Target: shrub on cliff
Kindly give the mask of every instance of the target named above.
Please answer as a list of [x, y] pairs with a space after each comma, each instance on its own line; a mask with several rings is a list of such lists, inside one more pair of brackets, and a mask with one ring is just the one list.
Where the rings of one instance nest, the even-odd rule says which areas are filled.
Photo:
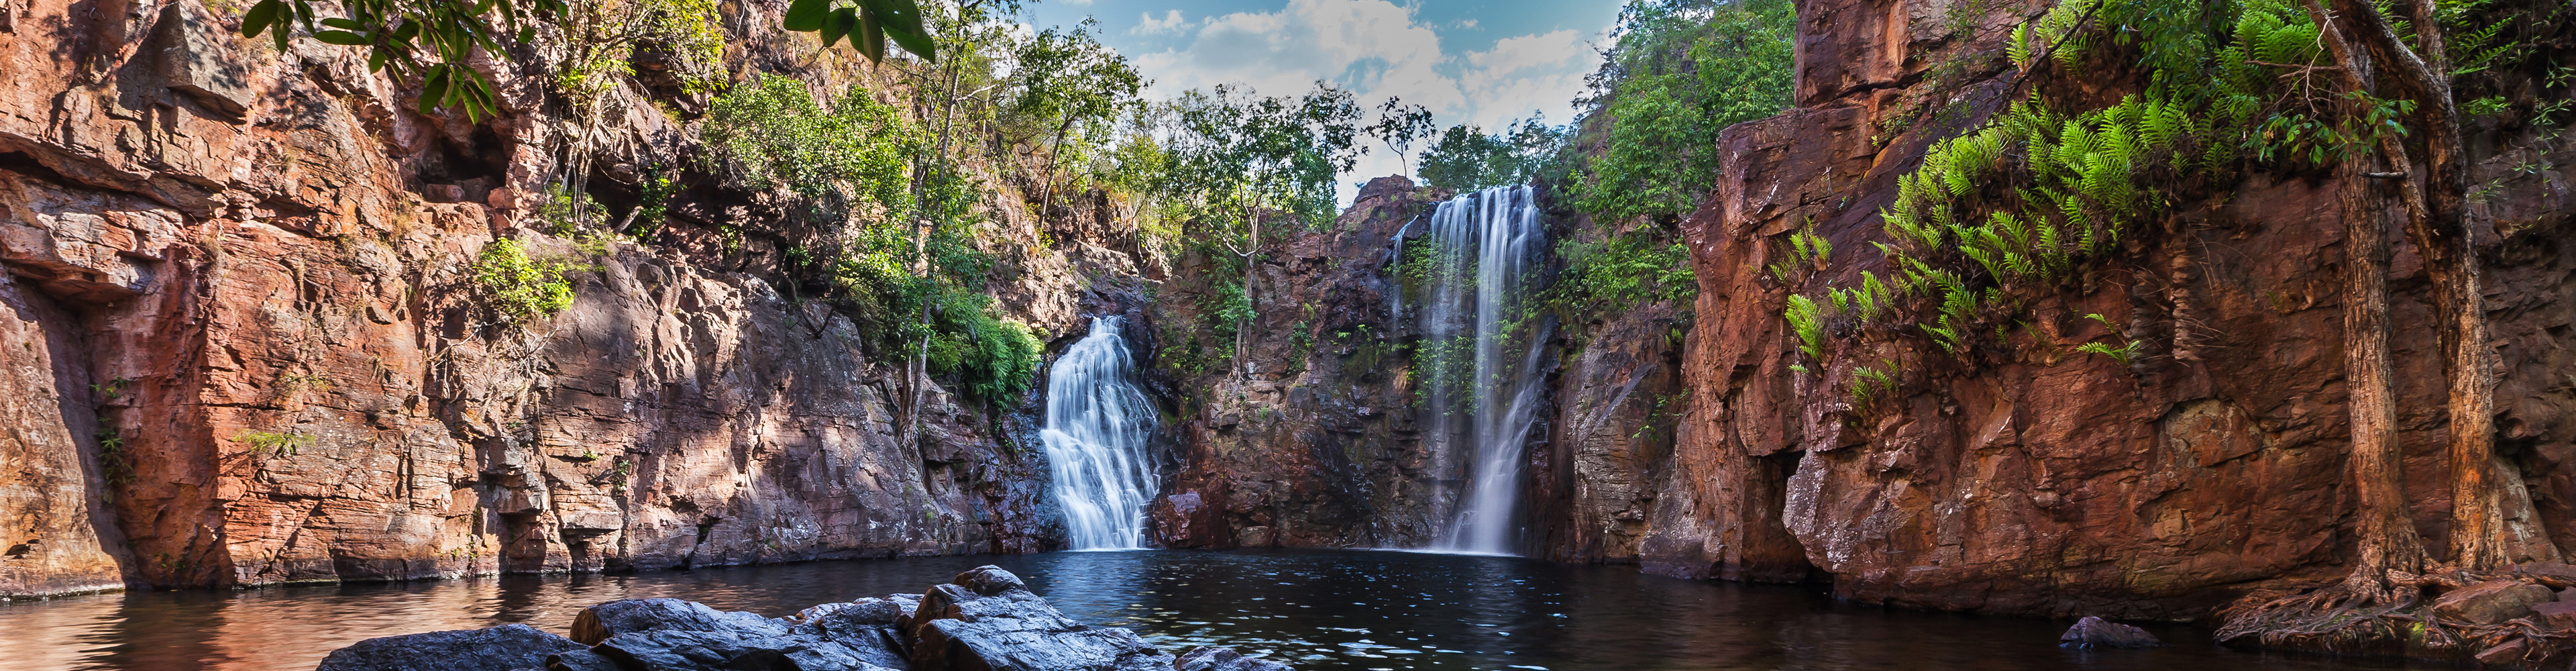
[[571, 285], [563, 276], [572, 266], [563, 260], [531, 258], [520, 243], [509, 239], [500, 239], [485, 245], [471, 269], [471, 279], [483, 303], [491, 308], [500, 323], [515, 324], [533, 318], [551, 315], [569, 307], [574, 297]]
[[854, 87], [828, 108], [817, 101], [805, 82], [789, 76], [761, 73], [713, 101], [700, 137], [709, 149], [706, 168], [747, 189], [764, 190], [783, 187], [823, 210], [837, 210], [854, 205], [879, 219], [904, 215], [913, 207], [911, 160], [923, 150], [921, 134], [891, 106], [876, 101], [867, 88]]

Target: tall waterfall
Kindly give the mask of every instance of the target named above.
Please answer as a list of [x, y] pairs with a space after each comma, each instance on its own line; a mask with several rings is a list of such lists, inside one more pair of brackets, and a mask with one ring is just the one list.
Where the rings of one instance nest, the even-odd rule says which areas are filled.
[[1069, 347], [1054, 364], [1047, 378], [1046, 423], [1040, 434], [1050, 466], [1052, 491], [1065, 516], [1069, 543], [1075, 550], [1132, 549], [1141, 548], [1147, 500], [1154, 494], [1154, 473], [1145, 449], [1156, 422], [1156, 412], [1146, 396], [1131, 380], [1131, 359], [1116, 316], [1095, 318], [1089, 334]]
[[1538, 369], [1549, 327], [1527, 309], [1545, 249], [1543, 228], [1530, 186], [1512, 186], [1461, 195], [1438, 206], [1426, 231], [1428, 257], [1408, 262], [1426, 284], [1416, 310], [1421, 344], [1418, 367], [1425, 380], [1424, 435], [1442, 477], [1459, 479], [1447, 527], [1431, 548], [1443, 551], [1512, 554], [1520, 544], [1517, 507], [1522, 483], [1522, 448], [1529, 433], [1540, 394]]

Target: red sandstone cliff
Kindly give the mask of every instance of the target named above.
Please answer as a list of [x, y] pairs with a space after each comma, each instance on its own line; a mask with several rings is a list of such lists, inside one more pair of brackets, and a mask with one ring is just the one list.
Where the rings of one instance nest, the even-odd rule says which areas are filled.
[[[1701, 287], [1689, 321], [1677, 324], [1671, 305], [1625, 311], [1559, 343], [1548, 424], [1530, 446], [1525, 508], [1533, 553], [1562, 560], [1636, 562], [1648, 573], [1766, 581], [1829, 579], [1839, 594], [1862, 601], [1991, 612], [2191, 619], [2266, 581], [2341, 574], [2353, 507], [2345, 488], [2338, 223], [2331, 180], [2257, 177], [2171, 218], [2063, 294], [2025, 297], [2044, 315], [2007, 353], [1964, 362], [1913, 350], [1901, 398], [1863, 412], [1841, 390], [1848, 367], [1799, 374], [1781, 308], [1787, 295], [1882, 269], [1869, 241], [1885, 239], [1877, 213], [1930, 142], [1982, 121], [2005, 103], [2002, 38], [2045, 3], [1974, 5], [1975, 17], [1937, 0], [1816, 0], [1801, 3], [1797, 108], [1714, 137], [1724, 173], [1683, 227]], [[1195, 377], [1209, 395], [1183, 437], [1191, 464], [1158, 517], [1167, 536], [1184, 545], [1419, 545], [1434, 510], [1409, 413], [1373, 420], [1349, 410], [1407, 398], [1408, 359], [1322, 343], [1299, 350], [1291, 326], [1342, 332], [1386, 323], [1386, 229], [1428, 207], [1381, 180], [1331, 232], [1301, 233], [1277, 246], [1256, 287], [1255, 373], [1246, 379]], [[2473, 210], [2504, 383], [2495, 391], [2510, 552], [2516, 561], [2559, 558], [2559, 543], [2576, 537], [2576, 389], [2567, 332], [2576, 322], [2571, 176], [2576, 147], [2542, 128], [2472, 127], [2473, 181], [2496, 193]], [[2421, 258], [2401, 243], [2390, 272], [2410, 500], [2419, 527], [2438, 540], [2448, 523], [2440, 376]], [[1790, 233], [1811, 221], [1834, 245], [1828, 271], [1788, 287], [1765, 271]], [[2082, 315], [2102, 314], [2150, 350], [2135, 367], [2072, 349], [2115, 334]], [[1678, 420], [1656, 420], [1654, 398], [1682, 394]], [[1592, 222], [1559, 222], [1560, 234], [1582, 235]]]
[[[768, 562], [829, 557], [1038, 550], [1047, 542], [1037, 460], [1017, 443], [1025, 422], [933, 393], [918, 449], [894, 436], [900, 366], [870, 358], [858, 326], [780, 278], [777, 260], [807, 232], [719, 190], [685, 193], [659, 242], [576, 245], [535, 232], [539, 177], [553, 169], [549, 141], [567, 127], [509, 63], [492, 64], [508, 114], [481, 122], [413, 114], [409, 93], [365, 71], [360, 54], [299, 39], [285, 53], [233, 36], [232, 20], [197, 5], [39, 1], [0, 3], [0, 307], [0, 596], [146, 585], [226, 585]], [[989, 237], [1010, 271], [993, 288], [1004, 308], [1049, 336], [1079, 333], [1084, 287], [1136, 281], [1135, 255], [1088, 244], [1117, 245], [1113, 207], [1094, 208], [1100, 222], [1041, 225], [997, 191]], [[497, 326], [473, 296], [465, 268], [496, 235], [528, 236], [540, 252], [580, 259], [572, 308], [523, 328]], [[603, 168], [594, 192], [632, 194], [636, 166], [694, 152], [686, 121], [655, 106], [702, 109], [704, 101], [628, 85], [604, 103], [621, 122], [592, 159]], [[732, 35], [735, 62], [813, 62], [795, 73], [831, 81], [874, 76], [792, 35]], [[736, 26], [771, 27], [784, 3], [752, 2]]]
[[[1698, 322], [1684, 353], [1690, 413], [1681, 423], [1669, 488], [1642, 560], [1654, 572], [1786, 579], [1813, 569], [1832, 575], [1839, 594], [1874, 602], [2014, 612], [2192, 618], [2256, 581], [2337, 570], [2352, 507], [2344, 487], [2334, 184], [2257, 178], [2167, 221], [2160, 232], [2087, 276], [2080, 291], [2033, 297], [2049, 315], [2008, 357], [1907, 371], [1907, 395], [1882, 412], [1855, 412], [1838, 389], [1840, 370], [1795, 375], [1780, 309], [1790, 289], [1762, 276], [1780, 237], [1811, 219], [1838, 251], [1830, 266], [1846, 286], [1877, 256], [1865, 242], [1883, 237], [1876, 213], [1928, 141], [1997, 111], [2002, 70], [1973, 72], [1960, 84], [1925, 75], [1938, 64], [1998, 51], [2005, 32], [2030, 14], [2001, 10], [1968, 27], [1943, 18], [1932, 4], [1822, 0], [1801, 4], [1799, 109], [1724, 132], [1725, 176], [1686, 226], [1702, 285]], [[2563, 332], [2576, 315], [2575, 257], [2558, 242], [2568, 234], [2563, 172], [2514, 173], [2507, 166], [2568, 155], [2562, 143], [2532, 131], [2485, 130], [2476, 141], [2474, 182], [2494, 181], [2502, 194], [2473, 214], [2490, 273], [2485, 288], [2506, 375], [2497, 397], [2511, 554], [2518, 560], [2558, 558], [2553, 538], [2569, 538], [2567, 455], [2576, 433]], [[2438, 538], [2447, 523], [2439, 373], [2420, 258], [2403, 246], [2391, 271], [2409, 488], [2419, 526]], [[2153, 351], [2134, 368], [2070, 351], [2075, 344], [2107, 334], [2080, 315], [2104, 314]], [[1970, 108], [1951, 123], [1916, 124], [1875, 145], [1905, 103]]]

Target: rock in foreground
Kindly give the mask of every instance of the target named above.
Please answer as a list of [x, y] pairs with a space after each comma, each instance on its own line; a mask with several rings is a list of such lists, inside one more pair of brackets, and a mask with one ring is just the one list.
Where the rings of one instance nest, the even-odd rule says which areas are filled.
[[399, 671], [448, 669], [471, 670], [487, 669], [500, 670], [540, 667], [553, 654], [583, 650], [583, 644], [518, 623], [474, 630], [446, 631], [371, 639], [331, 652], [318, 667], [317, 671]]
[[2091, 648], [2135, 648], [2158, 647], [2166, 645], [2150, 633], [2138, 627], [2110, 622], [2099, 617], [2089, 616], [2080, 620], [2061, 636], [2060, 645], [2066, 647]]
[[619, 600], [592, 606], [576, 617], [569, 639], [515, 624], [476, 630], [437, 632], [370, 639], [332, 653], [316, 671], [812, 671], [1292, 671], [1285, 665], [1247, 657], [1227, 648], [1197, 648], [1177, 660], [1123, 628], [1088, 626], [1064, 616], [1008, 571], [987, 565], [959, 574], [954, 583], [934, 586], [921, 596], [898, 595], [819, 605], [783, 619], [726, 611], [679, 599]]

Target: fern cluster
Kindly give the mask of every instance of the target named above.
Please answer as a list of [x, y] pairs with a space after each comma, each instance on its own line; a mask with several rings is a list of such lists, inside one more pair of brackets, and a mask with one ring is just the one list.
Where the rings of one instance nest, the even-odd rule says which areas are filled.
[[[1902, 317], [1945, 352], [1965, 357], [1986, 325], [2022, 309], [2012, 296], [2064, 284], [2208, 185], [2228, 183], [2247, 163], [2309, 153], [2316, 146], [2350, 146], [2356, 139], [2353, 124], [2329, 125], [2325, 132], [2294, 136], [2264, 130], [2301, 119], [2303, 97], [2280, 74], [2321, 62], [2316, 28], [2301, 8], [2288, 0], [2242, 0], [2204, 3], [2179, 0], [2071, 0], [2013, 31], [2005, 55], [2024, 72], [2050, 64], [2066, 76], [2124, 55], [2150, 73], [2144, 91], [2099, 108], [2070, 113], [2070, 101], [2044, 94], [2011, 104], [1973, 131], [1932, 143], [1918, 167], [1898, 178], [1896, 199], [1881, 211], [1888, 242], [1873, 243], [1888, 260], [1888, 278], [1864, 272], [1859, 288], [1825, 287], [1830, 304], [1794, 296], [1783, 311], [1804, 353], [1822, 362], [1826, 336]], [[1856, 400], [1896, 393], [1888, 370], [1857, 368], [1850, 392]], [[2100, 352], [2128, 363], [2142, 351], [2136, 342]], [[1791, 236], [1792, 250], [1802, 249], [1802, 233]]]
[[1810, 271], [1822, 268], [1830, 259], [1832, 252], [1832, 242], [1815, 233], [1812, 225], [1791, 235], [1788, 240], [1788, 246], [1782, 259], [1773, 263], [1766, 268], [1773, 277], [1785, 284], [1798, 284]]

